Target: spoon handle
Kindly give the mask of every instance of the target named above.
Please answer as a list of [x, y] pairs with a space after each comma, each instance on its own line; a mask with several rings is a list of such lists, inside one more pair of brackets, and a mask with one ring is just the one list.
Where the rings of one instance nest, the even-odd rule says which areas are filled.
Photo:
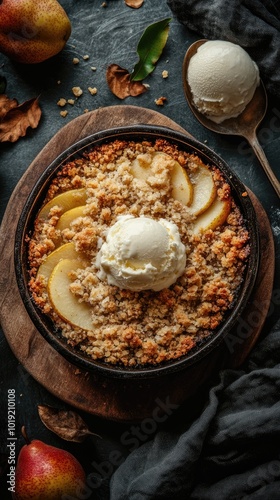
[[248, 141], [250, 144], [254, 152], [265, 172], [270, 182], [278, 196], [280, 199], [280, 183], [271, 168], [264, 152], [255, 134], [251, 135], [253, 136], [247, 136]]

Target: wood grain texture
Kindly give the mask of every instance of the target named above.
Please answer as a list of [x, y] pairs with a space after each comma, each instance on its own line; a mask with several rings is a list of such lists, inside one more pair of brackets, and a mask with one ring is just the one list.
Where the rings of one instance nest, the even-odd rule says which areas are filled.
[[134, 106], [113, 106], [96, 110], [76, 118], [60, 130], [33, 161], [15, 188], [4, 215], [0, 232], [0, 314], [1, 324], [9, 345], [19, 361], [32, 376], [51, 393], [74, 407], [103, 418], [124, 422], [135, 422], [152, 415], [159, 401], [165, 401], [167, 397], [174, 403], [179, 404], [194, 394], [197, 388], [203, 384], [215, 371], [226, 366], [237, 367], [244, 361], [258, 338], [268, 312], [274, 273], [274, 247], [272, 233], [268, 219], [262, 207], [254, 195], [250, 194], [256, 210], [260, 227], [261, 239], [261, 262], [253, 298], [236, 330], [230, 338], [230, 342], [223, 341], [217, 350], [204, 357], [200, 362], [187, 369], [172, 376], [140, 381], [112, 379], [78, 369], [66, 360], [51, 347], [36, 330], [27, 313], [18, 291], [14, 269], [14, 237], [18, 219], [31, 188], [48, 164], [69, 146], [81, 139], [97, 131], [118, 126], [140, 123], [166, 126], [190, 135], [173, 121], [161, 114], [147, 109]]

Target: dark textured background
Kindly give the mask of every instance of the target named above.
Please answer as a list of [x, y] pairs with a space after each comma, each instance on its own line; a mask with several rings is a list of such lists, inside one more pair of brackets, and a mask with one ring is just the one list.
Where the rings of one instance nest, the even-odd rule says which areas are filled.
[[[279, 262], [280, 242], [279, 201], [246, 141], [241, 138], [220, 136], [206, 130], [194, 118], [184, 98], [182, 82], [182, 64], [185, 52], [191, 43], [200, 37], [186, 28], [175, 19], [164, 0], [146, 0], [138, 11], [126, 6], [123, 0], [107, 0], [107, 7], [102, 7], [102, 0], [90, 0], [70, 1], [65, 0], [60, 2], [67, 11], [72, 23], [72, 34], [63, 52], [51, 60], [36, 66], [24, 66], [13, 63], [4, 56], [0, 55], [0, 74], [7, 78], [7, 95], [22, 102], [39, 94], [43, 115], [38, 128], [13, 144], [0, 144], [0, 199], [1, 221], [12, 192], [23, 174], [39, 152], [62, 126], [88, 109], [90, 110], [109, 105], [131, 104], [156, 110], [171, 118], [224, 158], [231, 167], [257, 196], [263, 205], [269, 217], [275, 238], [277, 264], [274, 288], [279, 289], [280, 266]], [[111, 450], [119, 450], [124, 460], [130, 449], [123, 445], [121, 437], [130, 427], [83, 415], [93, 431], [102, 435], [104, 439], [90, 438], [83, 445], [69, 444], [56, 437], [44, 427], [38, 416], [37, 404], [48, 404], [60, 407], [65, 406], [30, 377], [20, 365], [12, 353], [1, 330], [0, 337], [0, 453], [6, 453], [7, 421], [7, 389], [16, 389], [17, 405], [16, 421], [18, 436], [18, 451], [22, 443], [19, 430], [23, 423], [28, 423], [33, 436], [70, 450], [79, 458], [88, 474], [101, 467], [104, 480], [99, 488], [95, 488], [92, 498], [109, 499], [109, 478], [111, 473], [110, 454]], [[121, 101], [111, 93], [106, 83], [106, 67], [115, 62], [131, 71], [137, 61], [136, 46], [141, 35], [147, 25], [167, 17], [172, 17], [169, 39], [163, 54], [154, 72], [145, 81], [151, 86], [146, 93], [136, 98], [131, 98]], [[259, 129], [259, 137], [269, 161], [276, 174], [280, 177], [280, 101], [270, 99], [268, 112]], [[73, 107], [68, 106], [69, 113], [65, 119], [60, 116], [60, 109], [56, 104], [60, 97], [72, 98], [71, 89], [74, 85], [84, 88], [84, 94]], [[276, 309], [266, 320], [264, 334], [274, 325], [279, 314]], [[0, 500], [11, 498], [7, 493], [5, 473], [1, 478]], [[164, 106], [158, 107], [154, 100], [163, 95], [168, 99]], [[98, 88], [97, 96], [91, 96], [86, 90], [89, 86]], [[167, 79], [162, 79], [161, 72], [166, 69], [170, 73]], [[73, 56], [81, 59], [79, 65], [72, 65]], [[199, 405], [193, 408], [194, 416], [199, 410]], [[86, 54], [90, 56], [86, 62], [81, 57]], [[96, 71], [92, 71], [91, 67], [96, 67]]]

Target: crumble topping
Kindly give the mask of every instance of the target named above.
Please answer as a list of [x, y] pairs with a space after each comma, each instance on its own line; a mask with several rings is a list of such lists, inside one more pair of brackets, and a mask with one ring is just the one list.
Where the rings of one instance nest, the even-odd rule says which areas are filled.
[[[167, 141], [160, 139], [153, 143], [147, 141], [139, 142], [118, 140], [98, 146], [81, 158], [69, 162], [61, 168], [49, 187], [45, 203], [64, 191], [85, 188], [86, 201], [83, 213], [73, 220], [68, 227], [59, 230], [58, 225], [62, 211], [60, 205], [54, 205], [46, 218], [37, 217], [33, 233], [29, 239], [30, 291], [35, 302], [42, 311], [50, 316], [69, 344], [94, 359], [102, 360], [110, 364], [134, 367], [140, 365], [155, 365], [185, 355], [217, 329], [228, 311], [233, 307], [250, 250], [248, 233], [240, 211], [231, 195], [230, 188], [217, 168], [210, 166], [219, 197], [231, 201], [231, 209], [226, 221], [223, 225], [197, 233], [192, 232], [195, 217], [188, 207], [172, 197], [172, 188], [170, 180], [170, 160], [154, 162], [154, 171], [145, 181], [134, 177], [131, 172], [131, 166], [136, 157], [144, 165], [155, 151], [164, 152], [184, 167], [191, 178], [202, 161], [198, 156], [182, 151]], [[187, 259], [185, 271], [175, 284], [158, 292], [148, 291], [135, 292], [108, 285], [97, 277], [96, 256], [107, 230], [115, 223], [118, 216], [128, 214], [138, 217], [144, 216], [156, 219], [164, 218], [177, 225], [182, 242], [186, 248]], [[73, 241], [76, 251], [83, 255], [85, 265], [71, 272], [70, 289], [79, 303], [85, 303], [91, 310], [92, 330], [84, 330], [62, 319], [54, 309], [49, 297], [47, 281], [37, 271], [48, 255], [61, 245]]]

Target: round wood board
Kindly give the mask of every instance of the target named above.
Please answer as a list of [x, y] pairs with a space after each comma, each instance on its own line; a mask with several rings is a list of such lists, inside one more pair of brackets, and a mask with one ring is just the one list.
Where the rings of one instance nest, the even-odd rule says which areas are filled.
[[59, 355], [38, 332], [31, 321], [22, 302], [18, 289], [14, 269], [14, 238], [18, 219], [30, 190], [47, 165], [68, 147], [84, 137], [104, 129], [139, 123], [161, 125], [178, 130], [189, 136], [188, 132], [171, 120], [158, 112], [135, 106], [111, 106], [90, 112], [75, 119], [62, 128], [43, 149], [28, 168], [13, 192], [3, 219], [0, 232], [0, 274], [1, 278], [0, 301], [0, 315], [1, 325], [12, 351], [28, 373], [51, 393], [76, 408], [97, 416], [121, 422], [134, 422], [153, 415], [155, 411], [164, 411], [166, 400], [178, 405], [194, 394], [196, 389], [205, 382], [214, 372], [224, 367], [237, 367], [243, 362], [257, 340], [268, 312], [272, 289], [274, 273], [274, 246], [272, 233], [267, 216], [261, 205], [254, 195], [250, 193], [258, 218], [261, 237], [261, 260], [256, 285], [251, 303], [247, 308], [238, 329], [232, 333], [229, 342], [224, 341], [216, 352], [204, 357], [200, 362], [185, 370], [170, 376], [138, 381], [106, 378], [94, 373], [90, 373], [77, 368]]

